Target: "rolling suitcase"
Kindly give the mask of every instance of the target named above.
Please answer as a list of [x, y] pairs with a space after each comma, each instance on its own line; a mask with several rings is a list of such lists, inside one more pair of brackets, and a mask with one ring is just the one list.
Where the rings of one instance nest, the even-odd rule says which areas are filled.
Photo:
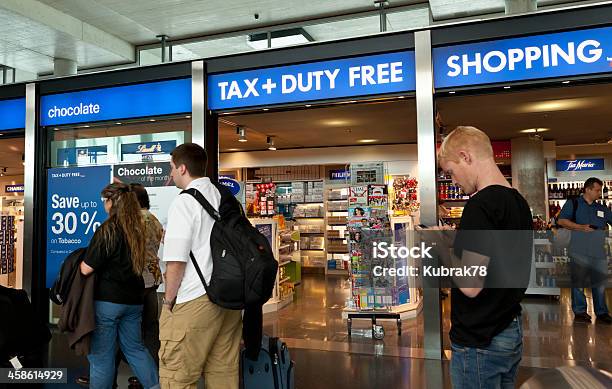
[[245, 356], [245, 350], [242, 351], [241, 356], [244, 389], [294, 389], [294, 363], [290, 358], [289, 351], [285, 343], [278, 338], [272, 337], [268, 337], [264, 335], [262, 339], [262, 346], [257, 360], [255, 361], [250, 359]]

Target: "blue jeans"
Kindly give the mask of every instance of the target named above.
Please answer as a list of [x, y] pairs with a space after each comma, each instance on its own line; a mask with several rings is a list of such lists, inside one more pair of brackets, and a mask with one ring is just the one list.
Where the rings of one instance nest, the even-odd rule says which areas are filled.
[[112, 388], [115, 369], [115, 360], [117, 353], [117, 346], [119, 345], [133, 371], [141, 383], [146, 389], [153, 388], [159, 388], [159, 381], [158, 372], [154, 361], [150, 354], [144, 346], [142, 341], [141, 326], [143, 306], [118, 304], [102, 301], [95, 301], [95, 313], [96, 327], [91, 338], [91, 349], [88, 358], [90, 365], [90, 389], [105, 389]]
[[587, 313], [587, 301], [582, 288], [591, 288], [593, 299], [594, 311], [597, 316], [607, 314], [608, 310], [605, 299], [605, 290], [608, 274], [608, 261], [604, 258], [597, 258], [586, 256], [574, 252], [570, 253], [571, 261], [570, 267], [572, 280], [571, 298], [572, 300], [572, 309], [575, 314]]
[[[605, 297], [605, 286], [600, 286], [595, 288], [591, 288], [595, 315], [598, 316], [608, 314], [608, 308], [606, 304]], [[581, 314], [587, 312], [587, 302], [585, 294], [582, 288], [571, 288], [572, 309], [575, 314]]]
[[493, 338], [490, 345], [484, 348], [477, 348], [465, 347], [451, 343], [452, 354], [451, 363], [451, 380], [454, 389], [491, 389], [496, 388], [513, 389], [519, 364], [521, 360], [523, 347], [522, 337], [523, 333], [520, 314], [507, 328]]

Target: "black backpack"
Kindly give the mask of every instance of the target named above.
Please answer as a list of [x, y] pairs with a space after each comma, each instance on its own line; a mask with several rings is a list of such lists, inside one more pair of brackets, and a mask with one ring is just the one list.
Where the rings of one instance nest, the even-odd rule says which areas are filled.
[[274, 257], [272, 249], [266, 237], [253, 227], [244, 214], [240, 204], [227, 188], [215, 182], [215, 186], [222, 196], [218, 212], [196, 188], [190, 188], [181, 192], [193, 196], [215, 221], [212, 230], [210, 241], [213, 264], [212, 276], [209, 284], [207, 284], [192, 251], [190, 255], [192, 262], [203, 284], [210, 301], [224, 308], [240, 310], [248, 306], [263, 305], [269, 300], [273, 292], [278, 267], [278, 263]]

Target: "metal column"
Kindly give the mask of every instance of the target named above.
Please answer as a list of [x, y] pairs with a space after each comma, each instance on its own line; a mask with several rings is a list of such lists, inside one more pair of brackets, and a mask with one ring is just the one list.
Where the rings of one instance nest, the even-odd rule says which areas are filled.
[[26, 85], [26, 111], [25, 134], [24, 197], [24, 221], [23, 254], [23, 274], [22, 286], [31, 298], [33, 286], [32, 283], [35, 236], [34, 210], [35, 208], [34, 200], [35, 194], [35, 178], [36, 122], [36, 118], [37, 84], [30, 83]]
[[[431, 31], [415, 32], [416, 95], [418, 156], [418, 166], [420, 186], [419, 191], [419, 196], [421, 204], [420, 211], [420, 222], [428, 226], [436, 226], [438, 221], [437, 210], [437, 197], [436, 182], [437, 168], [436, 153], [435, 116], [433, 94], [434, 89], [433, 80], [432, 52], [431, 43]], [[425, 359], [442, 359], [442, 337], [441, 308], [439, 292], [438, 288], [423, 288], [424, 343]]]
[[205, 148], [205, 119], [206, 115], [205, 98], [205, 91], [206, 89], [204, 84], [205, 80], [204, 63], [203, 61], [194, 61], [192, 64], [192, 135], [191, 142], [198, 144]]

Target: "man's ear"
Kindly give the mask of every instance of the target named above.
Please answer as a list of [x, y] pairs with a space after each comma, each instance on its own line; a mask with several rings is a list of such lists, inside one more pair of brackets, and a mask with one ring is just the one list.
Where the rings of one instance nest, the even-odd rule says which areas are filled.
[[185, 175], [186, 171], [186, 167], [185, 164], [181, 164], [178, 168], [179, 172], [181, 175]]
[[472, 162], [472, 158], [470, 154], [466, 151], [460, 151], [458, 152], [460, 160], [462, 160], [467, 164], [471, 164]]

